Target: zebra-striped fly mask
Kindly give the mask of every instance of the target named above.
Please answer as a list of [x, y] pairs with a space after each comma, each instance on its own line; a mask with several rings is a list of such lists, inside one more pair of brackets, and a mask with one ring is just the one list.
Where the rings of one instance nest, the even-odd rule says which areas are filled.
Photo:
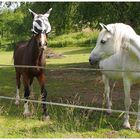
[[29, 10], [33, 17], [33, 20], [32, 27], [31, 31], [36, 34], [42, 33], [46, 33], [46, 34], [50, 32], [51, 30], [51, 26], [49, 22], [48, 18], [52, 9], [51, 7], [45, 14], [37, 14], [30, 9]]

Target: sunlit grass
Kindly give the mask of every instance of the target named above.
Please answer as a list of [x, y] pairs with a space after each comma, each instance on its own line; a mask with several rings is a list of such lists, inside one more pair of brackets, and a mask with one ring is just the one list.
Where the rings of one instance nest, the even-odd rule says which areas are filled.
[[13, 52], [11, 51], [5, 52], [7, 51], [0, 51], [0, 64], [5, 64], [10, 65], [8, 64], [13, 64]]
[[50, 65], [48, 64], [53, 65], [65, 65], [72, 64], [76, 63], [74, 64], [83, 63], [88, 63], [89, 55], [91, 51], [94, 48], [90, 47], [82, 47], [84, 48], [79, 47], [75, 46], [77, 47], [70, 46], [72, 47], [56, 48], [52, 49], [54, 50], [54, 52], [62, 54], [62, 57], [59, 59], [47, 59], [47, 64]]

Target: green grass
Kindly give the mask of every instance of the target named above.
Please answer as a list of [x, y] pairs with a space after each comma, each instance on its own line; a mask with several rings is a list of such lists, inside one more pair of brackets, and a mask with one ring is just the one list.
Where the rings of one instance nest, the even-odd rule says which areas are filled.
[[11, 51], [6, 52], [4, 51], [0, 51], [0, 64], [7, 64], [8, 65], [9, 64], [13, 64], [13, 52]]
[[60, 36], [53, 37], [53, 38], [49, 40], [49, 45], [52, 47], [65, 47], [70, 45], [77, 44], [81, 46], [86, 46], [83, 44], [90, 44], [88, 45], [95, 43], [97, 39], [97, 36], [99, 32], [98, 30], [90, 31], [86, 31], [85, 29], [85, 31], [74, 33], [69, 34], [65, 34]]
[[[42, 115], [41, 106], [40, 104], [30, 103], [30, 108], [33, 114], [30, 118], [24, 118], [22, 114], [23, 112], [23, 102], [21, 102], [19, 106], [15, 106], [14, 101], [0, 99], [0, 137], [3, 138], [69, 138], [140, 138], [140, 134], [133, 130], [126, 130], [122, 128], [123, 120], [123, 115], [118, 113], [113, 113], [110, 117], [103, 112], [69, 108], [65, 107], [61, 107], [48, 105], [48, 109], [51, 119], [50, 121], [46, 122], [41, 120]], [[100, 107], [105, 107], [104, 103], [103, 92], [103, 83], [97, 80], [101, 73], [90, 71], [61, 70], [58, 68], [63, 67], [65, 68], [70, 67], [85, 67], [89, 68], [91, 67], [88, 63], [88, 58], [92, 48], [96, 44], [93, 44], [92, 47], [87, 46], [83, 47], [75, 46], [60, 48], [53, 48], [53, 52], [62, 53], [64, 57], [57, 59], [47, 59], [47, 68], [46, 72], [47, 80], [48, 97], [47, 101], [51, 101], [56, 102], [72, 104]], [[6, 68], [0, 67], [0, 95], [5, 96], [9, 96], [14, 97], [16, 92], [15, 83], [15, 72], [14, 68]], [[113, 109], [120, 109], [124, 110], [124, 104], [123, 89], [122, 85], [118, 85], [115, 92], [112, 96], [113, 102]], [[13, 64], [12, 51], [7, 52], [1, 51], [0, 54], [0, 64]], [[36, 80], [34, 82], [34, 93], [35, 99], [40, 100], [40, 88]], [[134, 101], [130, 110], [137, 111], [137, 100], [138, 98], [135, 94], [136, 90], [133, 97]], [[131, 125], [133, 126], [136, 120], [136, 117], [131, 115], [130, 120]], [[22, 86], [20, 95], [23, 97], [23, 88]], [[51, 70], [56, 67], [58, 69]]]
[[50, 67], [51, 69], [51, 65], [53, 67], [58, 67], [58, 66], [62, 67], [66, 67], [71, 65], [73, 66], [74, 64], [83, 63], [87, 63], [89, 58], [89, 53], [92, 49], [93, 48], [86, 46], [88, 47], [84, 47], [82, 48], [74, 45], [70, 47], [58, 48], [54, 48], [54, 50], [53, 48], [54, 52], [59, 53], [63, 55], [63, 57], [59, 59], [48, 59], [47, 61], [48, 67], [47, 65], [48, 69]]

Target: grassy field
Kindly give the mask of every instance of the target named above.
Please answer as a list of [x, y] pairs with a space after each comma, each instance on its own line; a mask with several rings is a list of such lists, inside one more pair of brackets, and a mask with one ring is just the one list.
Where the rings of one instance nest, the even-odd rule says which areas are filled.
[[[126, 130], [122, 128], [123, 118], [123, 114], [114, 113], [110, 116], [103, 112], [69, 108], [48, 105], [49, 114], [51, 119], [47, 123], [41, 120], [41, 104], [30, 103], [30, 108], [33, 114], [30, 118], [24, 118], [22, 114], [23, 112], [23, 102], [21, 102], [19, 106], [15, 106], [14, 101], [5, 100], [0, 98], [0, 137], [3, 138], [44, 138], [110, 138], [140, 138], [140, 134], [133, 130]], [[48, 101], [52, 101], [56, 102], [72, 104], [100, 107], [105, 107], [104, 103], [103, 88], [103, 84], [100, 80], [100, 73], [95, 72], [70, 70], [60, 70], [61, 67], [65, 68], [72, 67], [84, 67], [88, 68], [92, 67], [88, 63], [88, 59], [90, 51], [92, 50], [91, 46], [80, 47], [70, 46], [72, 47], [57, 48], [53, 48], [54, 52], [63, 54], [63, 57], [55, 59], [47, 59], [47, 69], [46, 69], [48, 96]], [[15, 86], [15, 73], [14, 68], [6, 68], [0, 67], [0, 95], [14, 97], [16, 89]], [[121, 83], [118, 83], [115, 88], [114, 94], [112, 95], [113, 105], [113, 109], [124, 109], [123, 101], [124, 103], [123, 87]], [[6, 52], [0, 51], [0, 64], [13, 64], [12, 51]], [[138, 88], [137, 86], [131, 90], [134, 92], [132, 97], [134, 101], [131, 108], [131, 111], [137, 111], [137, 102], [138, 96], [137, 94]], [[34, 84], [34, 93], [35, 99], [40, 100], [40, 90], [37, 82], [35, 79]], [[136, 116], [131, 115], [130, 122], [133, 126], [136, 119]], [[21, 92], [21, 97], [23, 97], [23, 86]]]

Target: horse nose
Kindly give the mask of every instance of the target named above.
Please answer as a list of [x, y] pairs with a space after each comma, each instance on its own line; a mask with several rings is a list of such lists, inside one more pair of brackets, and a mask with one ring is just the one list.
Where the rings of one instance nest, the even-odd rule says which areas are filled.
[[91, 58], [89, 58], [89, 64], [91, 62]]
[[39, 44], [40, 48], [42, 45], [42, 43], [40, 41]]
[[47, 43], [42, 44], [40, 41], [39, 44], [40, 48], [44, 49], [45, 51], [47, 47]]
[[42, 49], [46, 50], [47, 46], [46, 44], [42, 44], [41, 47]]
[[44, 44], [42, 48], [45, 50], [46, 50], [47, 46], [45, 45]]
[[91, 58], [89, 58], [89, 61], [90, 65], [93, 65], [93, 62]]

